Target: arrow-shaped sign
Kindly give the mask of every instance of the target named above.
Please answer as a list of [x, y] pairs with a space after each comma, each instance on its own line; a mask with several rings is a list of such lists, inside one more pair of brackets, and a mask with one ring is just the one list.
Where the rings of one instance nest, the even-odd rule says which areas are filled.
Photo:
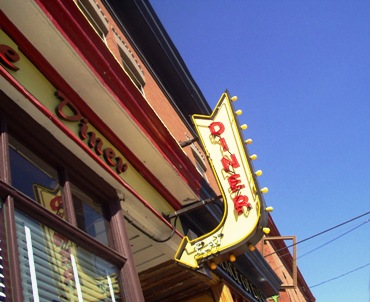
[[201, 263], [211, 260], [216, 264], [227, 259], [231, 259], [248, 249], [248, 245], [257, 243], [263, 236], [262, 228], [267, 224], [267, 216], [264, 203], [250, 161], [238, 121], [228, 94], [224, 93], [221, 98], [211, 116], [193, 115], [193, 121], [205, 150], [221, 191], [224, 204], [224, 213], [220, 224], [211, 232], [192, 240], [185, 236], [175, 256], [175, 260], [184, 265], [194, 269], [198, 268]]

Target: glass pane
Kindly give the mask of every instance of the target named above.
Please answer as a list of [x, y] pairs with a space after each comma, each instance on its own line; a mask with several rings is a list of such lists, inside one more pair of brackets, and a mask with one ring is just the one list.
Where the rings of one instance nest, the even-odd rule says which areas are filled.
[[118, 280], [118, 270], [114, 265], [83, 249], [73, 242], [62, 236], [53, 230], [42, 225], [16, 210], [16, 220], [18, 247], [20, 262], [23, 291], [25, 301], [51, 301], [55, 302], [64, 301], [121, 301]]
[[104, 217], [101, 203], [92, 199], [74, 186], [72, 186], [72, 195], [78, 228], [79, 228], [88, 234], [104, 244], [108, 245], [107, 226], [108, 224]]
[[37, 156], [13, 138], [10, 138], [10, 165], [11, 169], [12, 185], [19, 190], [45, 207], [64, 219], [64, 212], [61, 200], [61, 188], [59, 184], [56, 170], [52, 168]]

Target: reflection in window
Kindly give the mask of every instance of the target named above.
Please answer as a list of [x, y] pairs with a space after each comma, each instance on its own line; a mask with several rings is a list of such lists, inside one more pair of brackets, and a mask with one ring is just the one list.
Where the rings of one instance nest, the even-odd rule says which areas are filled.
[[72, 195], [74, 207], [78, 228], [79, 228], [88, 234], [104, 244], [108, 245], [107, 228], [107, 221], [105, 220], [101, 203], [91, 198], [78, 189], [74, 186], [72, 186]]
[[16, 210], [16, 228], [21, 271], [22, 287], [24, 297], [24, 301], [51, 301], [55, 302], [64, 301], [121, 301], [119, 292], [118, 279], [118, 269], [112, 264], [82, 248], [73, 242], [51, 229], [40, 224]]
[[61, 201], [61, 189], [59, 184], [56, 170], [51, 167], [24, 146], [14, 139], [10, 137], [10, 162], [12, 185], [13, 186], [25, 194], [53, 212], [63, 218], [63, 209]]

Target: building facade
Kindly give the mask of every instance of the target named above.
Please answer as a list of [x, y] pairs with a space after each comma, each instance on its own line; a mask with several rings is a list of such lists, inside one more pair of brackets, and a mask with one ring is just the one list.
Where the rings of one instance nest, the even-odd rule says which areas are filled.
[[[281, 258], [268, 261], [259, 249], [242, 251], [235, 259], [225, 260], [212, 269], [207, 261], [194, 270], [177, 264], [174, 257], [184, 236], [188, 234], [198, 237], [216, 228], [223, 214], [220, 189], [190, 116], [196, 114], [210, 115], [212, 111], [155, 14], [148, 1], [140, 0], [14, 0], [0, 3], [0, 213], [1, 301], [263, 301], [279, 295], [284, 280], [274, 266]], [[284, 293], [296, 301], [315, 301], [300, 273], [297, 290]], [[270, 215], [268, 225], [278, 235]], [[197, 207], [199, 200], [208, 204]], [[280, 248], [270, 244], [271, 251]], [[179, 214], [184, 209], [192, 209]]]

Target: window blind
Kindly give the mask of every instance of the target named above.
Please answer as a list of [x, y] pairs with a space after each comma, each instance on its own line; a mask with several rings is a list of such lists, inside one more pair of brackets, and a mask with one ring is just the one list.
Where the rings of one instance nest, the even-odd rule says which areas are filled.
[[79, 302], [86, 301], [121, 301], [118, 282], [118, 270], [115, 266], [81, 247], [60, 235], [53, 230], [40, 224], [18, 211], [16, 211], [16, 228], [18, 244], [24, 300], [32, 302], [45, 301], [61, 302], [62, 301], [75, 301]]
[[3, 262], [2, 253], [2, 248], [1, 239], [0, 242], [0, 301], [6, 301], [5, 287], [4, 276]]

